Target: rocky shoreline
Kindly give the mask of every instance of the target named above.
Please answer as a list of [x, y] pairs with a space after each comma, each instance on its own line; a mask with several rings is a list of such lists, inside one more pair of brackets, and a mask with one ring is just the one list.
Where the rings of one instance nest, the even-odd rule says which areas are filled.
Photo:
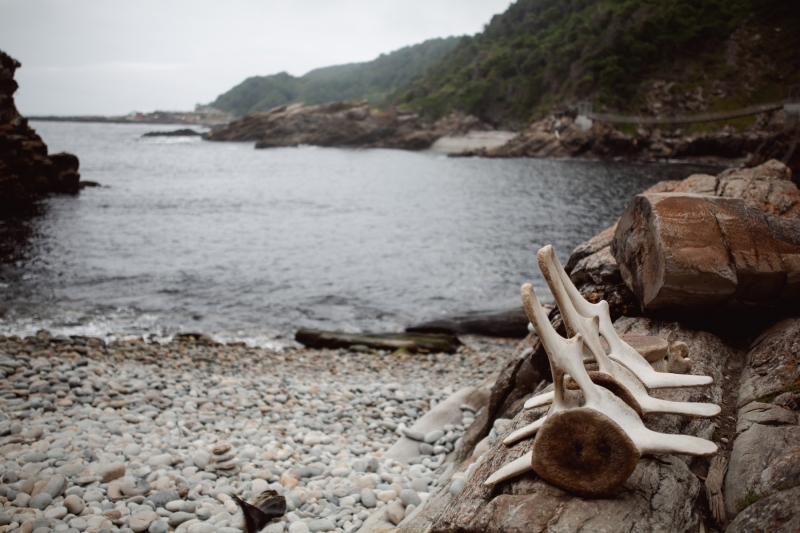
[[[28, 338], [0, 337], [0, 493], [0, 533], [59, 531], [67, 532], [234, 533], [241, 526], [232, 493], [246, 499], [270, 487], [287, 497], [288, 512], [284, 519], [265, 528], [269, 532], [355, 531], [376, 511], [410, 513], [427, 495], [446, 469], [445, 459], [475, 415], [475, 408], [464, 405], [457, 423], [419, 437], [410, 429], [417, 420], [459, 388], [477, 386], [491, 376], [513, 345], [510, 341], [473, 338], [455, 354], [397, 355], [379, 351], [291, 350], [281, 352], [216, 343], [204, 337], [182, 336], [164, 345], [139, 339], [106, 344], [100, 339], [55, 337], [43, 332]], [[420, 440], [412, 460], [396, 461], [386, 452], [404, 434]]]
[[389, 148], [412, 150], [430, 150], [446, 153], [453, 157], [563, 157], [624, 158], [647, 160], [742, 161], [752, 167], [774, 158], [781, 159], [800, 176], [800, 150], [793, 149], [794, 130], [790, 128], [784, 110], [764, 112], [758, 115], [755, 123], [740, 131], [727, 126], [717, 132], [688, 133], [682, 129], [639, 126], [635, 133], [625, 133], [611, 124], [597, 121], [578, 125], [574, 111], [549, 116], [516, 133], [498, 130], [472, 116], [457, 112], [434, 122], [398, 108], [381, 111], [372, 108], [365, 102], [334, 102], [312, 106], [301, 103], [276, 107], [266, 112], [254, 114], [215, 128], [204, 135], [204, 139], [216, 141], [255, 142], [256, 148], [286, 147], [304, 145], [334, 147]]

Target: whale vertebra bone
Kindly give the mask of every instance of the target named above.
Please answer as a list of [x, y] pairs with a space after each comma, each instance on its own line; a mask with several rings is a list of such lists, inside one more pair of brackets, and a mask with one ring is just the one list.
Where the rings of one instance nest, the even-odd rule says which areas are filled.
[[[486, 480], [485, 484], [491, 486], [533, 469], [545, 480], [566, 490], [585, 496], [597, 497], [613, 494], [630, 475], [641, 455], [657, 453], [673, 453], [704, 456], [716, 455], [717, 447], [713, 442], [691, 436], [657, 433], [646, 428], [634, 409], [608, 390], [593, 383], [584, 367], [582, 355], [584, 340], [582, 333], [577, 333], [572, 339], [565, 339], [558, 334], [548, 320], [530, 284], [524, 284], [521, 291], [526, 311], [539, 336], [549, 359], [554, 383], [553, 401], [547, 418], [542, 422], [537, 421], [538, 429], [532, 451], [499, 469]], [[567, 373], [576, 382], [582, 393], [581, 398], [568, 394], [564, 382]], [[592, 317], [592, 321], [597, 325], [598, 317]]]

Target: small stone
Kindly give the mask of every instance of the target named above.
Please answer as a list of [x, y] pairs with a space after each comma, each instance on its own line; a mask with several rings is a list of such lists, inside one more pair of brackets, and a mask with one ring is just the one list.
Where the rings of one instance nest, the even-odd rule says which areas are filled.
[[466, 480], [463, 478], [458, 478], [453, 480], [450, 486], [449, 492], [453, 496], [457, 496], [464, 488], [466, 484]]
[[155, 467], [170, 466], [174, 463], [174, 459], [172, 455], [167, 453], [152, 456], [148, 460], [148, 466]]
[[372, 508], [376, 507], [377, 503], [377, 499], [372, 489], [365, 488], [360, 491], [361, 502], [364, 507], [368, 508]]
[[418, 493], [421, 492], [428, 492], [428, 480], [425, 478], [416, 478], [411, 481], [411, 488]]
[[377, 499], [380, 501], [387, 502], [387, 503], [397, 498], [397, 491], [393, 490], [388, 490], [380, 491], [377, 495]]
[[189, 528], [188, 533], [215, 533], [217, 528], [214, 525], [207, 522], [202, 522], [194, 524]]
[[111, 501], [116, 501], [124, 498], [120, 485], [115, 483], [113, 483], [108, 486], [106, 493], [107, 498]]
[[423, 441], [425, 437], [425, 434], [419, 431], [408, 428], [403, 428], [403, 433], [407, 438], [418, 441]]
[[126, 469], [124, 464], [120, 462], [119, 462], [102, 465], [97, 469], [96, 473], [101, 479], [104, 484], [114, 480], [122, 477], [125, 475]]
[[297, 521], [290, 524], [288, 529], [288, 533], [310, 533], [310, 529], [305, 523], [300, 521]]
[[178, 511], [173, 513], [169, 517], [168, 522], [169, 526], [174, 528], [187, 521], [195, 518], [195, 515], [192, 513]]
[[105, 498], [103, 494], [100, 490], [93, 489], [86, 492], [83, 498], [85, 502], [102, 502]]
[[435, 442], [444, 436], [444, 430], [438, 429], [430, 432], [425, 435], [423, 439], [425, 443], [431, 444]]
[[208, 520], [211, 516], [211, 510], [205, 507], [200, 507], [202, 508], [197, 509], [195, 513], [198, 519], [203, 520]]
[[386, 517], [392, 524], [397, 525], [404, 519], [405, 515], [405, 508], [401, 500], [396, 500], [388, 505], [386, 508], [385, 515]]
[[45, 492], [42, 492], [31, 498], [29, 502], [29, 507], [32, 508], [42, 510], [46, 509], [52, 502], [53, 499], [51, 495]]
[[421, 500], [416, 491], [412, 489], [403, 489], [400, 494], [400, 498], [405, 506], [411, 505], [418, 506], [421, 504]]
[[154, 520], [150, 525], [148, 529], [148, 533], [168, 533], [168, 528], [167, 523], [163, 520]]
[[142, 450], [140, 446], [134, 443], [129, 443], [131, 444], [126, 445], [122, 453], [128, 458], [140, 455]]
[[72, 519], [68, 522], [70, 527], [81, 531], [85, 530], [88, 526], [87, 520], [77, 517]]
[[211, 450], [212, 454], [217, 455], [223, 455], [231, 450], [231, 445], [227, 442], [218, 442]]
[[151, 523], [160, 517], [155, 512], [144, 507], [145, 508], [140, 507], [131, 517], [128, 525], [135, 533], [139, 533], [148, 529]]
[[311, 533], [332, 531], [335, 529], [335, 525], [330, 521], [326, 519], [316, 519], [311, 521], [307, 524], [308, 528]]
[[66, 496], [63, 502], [64, 505], [68, 511], [70, 513], [77, 516], [81, 514], [85, 508], [85, 504], [81, 497], [74, 494], [69, 494], [71, 495]]
[[194, 455], [193, 459], [194, 465], [201, 469], [205, 469], [211, 461], [211, 454], [204, 450], [200, 450]]
[[154, 493], [147, 497], [145, 501], [152, 501], [156, 507], [163, 507], [169, 502], [180, 500], [180, 497], [177, 491], [173, 490], [164, 490]]
[[66, 487], [67, 483], [66, 477], [62, 475], [56, 475], [40, 480], [35, 484], [31, 493], [31, 496], [35, 496], [44, 491], [50, 494], [50, 496], [54, 498], [60, 495]]
[[55, 519], [60, 520], [64, 518], [68, 513], [67, 508], [63, 506], [59, 506], [50, 510], [45, 513], [45, 517], [49, 519]]
[[433, 446], [430, 444], [425, 442], [421, 442], [419, 445], [419, 450], [422, 455], [433, 455]]

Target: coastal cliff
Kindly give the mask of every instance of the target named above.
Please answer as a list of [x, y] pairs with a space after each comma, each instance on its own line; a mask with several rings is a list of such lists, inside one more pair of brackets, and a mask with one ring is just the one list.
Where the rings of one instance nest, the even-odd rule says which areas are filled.
[[76, 194], [80, 188], [79, 161], [75, 155], [64, 153], [49, 155], [47, 146], [41, 138], [29, 125], [27, 119], [21, 116], [16, 108], [13, 97], [18, 85], [14, 78], [15, 71], [21, 64], [0, 50], [0, 206], [10, 208], [51, 193]]

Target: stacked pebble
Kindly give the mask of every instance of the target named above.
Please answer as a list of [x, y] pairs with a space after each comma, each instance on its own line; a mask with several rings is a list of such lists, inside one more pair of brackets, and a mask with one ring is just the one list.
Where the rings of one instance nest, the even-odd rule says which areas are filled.
[[511, 348], [508, 342], [474, 340], [458, 354], [398, 355], [320, 350], [271, 351], [238, 345], [221, 345], [205, 338], [182, 337], [164, 345], [136, 340], [120, 341], [107, 345], [99, 339], [51, 337], [43, 332], [34, 337], [0, 339], [0, 533], [45, 533], [51, 530], [70, 533], [235, 533], [242, 520], [231, 494], [247, 499], [266, 489], [276, 490], [287, 498], [288, 511], [284, 519], [268, 526], [266, 532], [356, 531], [375, 510], [384, 511], [395, 524], [420, 504], [439, 477], [447, 451], [453, 448], [474, 414], [465, 407], [462, 422], [421, 437], [431, 453], [405, 466], [382, 455], [425, 412], [459, 387], [477, 384], [497, 368]]

